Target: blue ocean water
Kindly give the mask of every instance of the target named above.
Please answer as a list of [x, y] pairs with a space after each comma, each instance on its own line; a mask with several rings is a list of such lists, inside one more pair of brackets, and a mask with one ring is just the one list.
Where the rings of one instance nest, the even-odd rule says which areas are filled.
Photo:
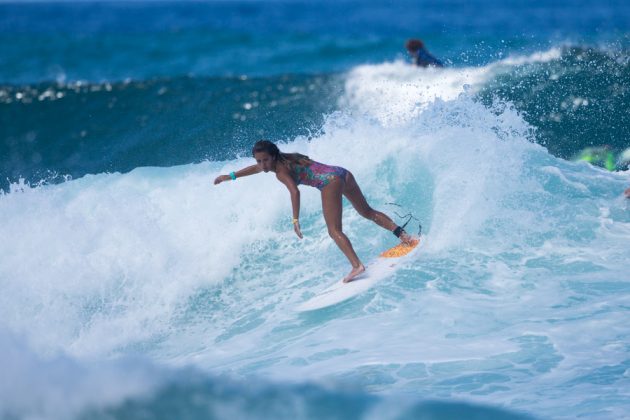
[[[630, 6], [621, 1], [425, 1], [369, 1], [77, 2], [0, 3], [0, 313], [0, 417], [61, 419], [220, 418], [456, 419], [587, 418], [630, 418], [630, 276], [630, 202], [621, 194], [630, 184], [627, 153], [630, 128]], [[298, 241], [291, 230], [289, 194], [270, 174], [213, 186], [214, 177], [253, 163], [248, 150], [262, 136], [279, 142], [281, 148], [351, 169], [371, 205], [390, 214], [410, 210], [423, 224], [423, 249], [371, 290], [339, 305], [308, 314], [295, 309], [346, 272], [349, 265], [327, 234], [317, 190], [303, 187], [301, 219], [305, 239]], [[344, 228], [365, 263], [396, 242], [394, 237], [362, 218], [345, 202]], [[417, 69], [408, 63], [403, 46], [408, 37], [420, 37], [448, 68]], [[584, 148], [599, 148], [615, 155], [615, 171], [573, 160]]]

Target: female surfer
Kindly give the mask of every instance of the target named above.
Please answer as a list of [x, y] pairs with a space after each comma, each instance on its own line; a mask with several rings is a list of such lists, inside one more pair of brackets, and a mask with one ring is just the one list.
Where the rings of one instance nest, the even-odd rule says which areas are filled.
[[352, 269], [348, 275], [344, 277], [343, 281], [348, 282], [364, 272], [365, 268], [356, 254], [349, 239], [342, 231], [342, 195], [348, 199], [360, 215], [391, 231], [405, 243], [409, 243], [412, 239], [401, 227], [396, 225], [388, 216], [370, 207], [360, 189], [352, 173], [345, 169], [340, 167], [326, 165], [312, 160], [307, 156], [296, 153], [282, 153], [274, 143], [266, 140], [261, 140], [254, 144], [252, 153], [257, 163], [227, 175], [220, 175], [214, 181], [214, 185], [230, 180], [259, 173], [272, 171], [276, 174], [276, 178], [286, 186], [290, 193], [292, 206], [294, 231], [301, 240], [302, 236], [299, 222], [300, 200], [300, 194], [297, 184], [303, 184], [315, 187], [321, 191], [323, 214], [330, 235], [352, 265]]

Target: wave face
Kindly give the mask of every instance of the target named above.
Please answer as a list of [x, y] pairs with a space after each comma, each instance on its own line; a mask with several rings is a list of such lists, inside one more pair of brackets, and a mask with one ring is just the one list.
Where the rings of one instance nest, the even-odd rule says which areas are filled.
[[[0, 411], [0, 418], [85, 419], [204, 418], [405, 419], [627, 418], [630, 407], [629, 387], [630, 203], [621, 193], [629, 186], [630, 172], [621, 163], [612, 171], [570, 160], [586, 146], [628, 153], [628, 5], [624, 2], [562, 1], [497, 5], [489, 0], [414, 3], [372, 1], [310, 2], [152, 2], [0, 4]], [[367, 292], [340, 305], [304, 314], [295, 309], [349, 271], [350, 266], [328, 235], [317, 189], [301, 188], [303, 241], [293, 235], [288, 191], [269, 173], [213, 186], [213, 178], [254, 163], [249, 152], [254, 140], [263, 137], [277, 141], [285, 152], [295, 151], [351, 170], [370, 204], [398, 220], [409, 211], [423, 223], [421, 251]], [[344, 228], [364, 264], [397, 241], [393, 236], [358, 215], [349, 203], [344, 201]], [[402, 40], [421, 35], [433, 52], [450, 64], [446, 69], [418, 69], [403, 61]]]
[[[12, 240], [0, 243], [1, 319], [10, 332], [25, 334], [38, 355], [62, 351], [79, 360], [119, 358], [134, 353], [174, 367], [192, 365], [206, 372], [228, 374], [237, 378], [262, 377], [281, 383], [343, 384], [377, 394], [420, 395], [431, 400], [453, 398], [501, 406], [546, 417], [621, 416], [627, 409], [627, 324], [630, 211], [620, 193], [627, 185], [627, 173], [613, 173], [558, 158], [533, 141], [532, 128], [510, 103], [498, 99], [489, 107], [467, 86], [488, 76], [489, 69], [412, 72], [401, 63], [358, 67], [346, 75], [338, 111], [328, 114], [319, 132], [281, 143], [282, 150], [303, 152], [321, 161], [349, 167], [372, 205], [392, 214], [391, 201], [413, 211], [424, 224], [425, 246], [415, 259], [364, 295], [328, 310], [299, 315], [294, 308], [348, 270], [348, 263], [328, 237], [321, 213], [318, 191], [302, 189], [303, 241], [296, 241], [287, 221], [290, 210], [287, 193], [272, 176], [260, 175], [212, 187], [212, 177], [253, 163], [248, 157], [161, 168], [137, 168], [127, 173], [90, 175], [58, 184], [35, 187], [13, 184], [11, 192], [0, 197], [1, 236]], [[347, 204], [344, 215], [345, 229], [365, 263], [393, 243], [395, 237], [363, 219]], [[303, 403], [310, 390], [292, 387]], [[182, 389], [212, 392], [185, 381]], [[189, 398], [177, 386], [170, 398]], [[261, 392], [282, 392], [270, 385]], [[325, 397], [343, 403], [345, 396]]]

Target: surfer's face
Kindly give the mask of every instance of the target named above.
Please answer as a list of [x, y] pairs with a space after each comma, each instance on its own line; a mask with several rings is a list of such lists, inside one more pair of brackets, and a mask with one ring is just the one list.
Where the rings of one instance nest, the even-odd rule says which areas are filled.
[[275, 169], [275, 161], [271, 155], [266, 152], [258, 152], [253, 155], [259, 168], [265, 172], [272, 171]]

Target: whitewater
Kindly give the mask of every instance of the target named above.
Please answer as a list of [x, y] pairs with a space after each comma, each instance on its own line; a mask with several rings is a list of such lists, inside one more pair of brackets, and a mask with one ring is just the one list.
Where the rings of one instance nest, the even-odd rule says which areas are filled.
[[[0, 367], [5, 377], [0, 386], [0, 412], [9, 418], [133, 417], [134, 407], [159, 412], [163, 399], [195, 409], [194, 395], [205, 397], [204, 413], [252, 418], [264, 413], [280, 417], [316, 418], [327, 405], [342, 405], [347, 412], [334, 418], [395, 418], [436, 413], [444, 406], [503, 418], [627, 418], [630, 411], [630, 328], [627, 321], [630, 304], [630, 203], [622, 194], [630, 180], [629, 172], [614, 172], [557, 158], [532, 139], [534, 130], [509, 102], [497, 100], [489, 107], [474, 96], [487, 80], [524, 62], [552, 60], [558, 54], [553, 50], [527, 57], [514, 57], [481, 67], [418, 70], [398, 61], [354, 67], [342, 77], [345, 91], [319, 131], [278, 144], [283, 151], [305, 153], [315, 160], [351, 169], [371, 205], [389, 214], [411, 211], [423, 224], [424, 248], [389, 278], [355, 299], [312, 313], [298, 313], [295, 308], [348, 272], [348, 262], [328, 236], [317, 189], [302, 187], [302, 242], [292, 232], [289, 194], [270, 173], [213, 186], [213, 178], [254, 163], [250, 156], [169, 167], [139, 167], [127, 173], [99, 173], [48, 185], [13, 184], [0, 198]], [[361, 217], [344, 202], [344, 229], [364, 263], [395, 243], [396, 238]]]

